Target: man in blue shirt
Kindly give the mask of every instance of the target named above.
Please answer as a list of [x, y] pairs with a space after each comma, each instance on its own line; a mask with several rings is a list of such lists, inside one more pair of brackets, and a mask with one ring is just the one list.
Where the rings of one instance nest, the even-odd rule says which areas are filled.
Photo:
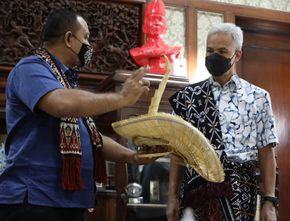
[[94, 207], [95, 181], [104, 181], [104, 159], [120, 162], [125, 162], [138, 164], [147, 162], [131, 151], [98, 132], [92, 119], [88, 117], [105, 113], [135, 103], [141, 95], [149, 91], [149, 82], [143, 79], [146, 70], [141, 69], [126, 80], [120, 92], [114, 93], [97, 94], [77, 89], [76, 81], [78, 76], [71, 68], [89, 64], [92, 53], [92, 49], [89, 43], [89, 31], [87, 23], [80, 15], [68, 10], [56, 10], [48, 17], [44, 32], [44, 47], [36, 50], [33, 55], [24, 58], [17, 64], [8, 77], [6, 93], [7, 97], [6, 110], [8, 136], [6, 142], [7, 165], [0, 177], [0, 221], [30, 220], [57, 221], [65, 220], [76, 221], [83, 220], [85, 209]]

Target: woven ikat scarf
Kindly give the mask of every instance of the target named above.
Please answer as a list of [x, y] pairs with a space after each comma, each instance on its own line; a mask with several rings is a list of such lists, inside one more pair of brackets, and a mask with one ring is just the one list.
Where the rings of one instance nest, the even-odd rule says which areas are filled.
[[[79, 119], [71, 117], [60, 117], [60, 128], [59, 132], [60, 136], [60, 151], [62, 158], [62, 185], [63, 189], [70, 191], [75, 191], [83, 189], [83, 183], [81, 177], [81, 166], [82, 154], [80, 137], [79, 124]], [[103, 157], [101, 152], [102, 144], [102, 139], [92, 118], [86, 116], [85, 123], [90, 135], [91, 141], [93, 146], [94, 158], [94, 177], [96, 182], [106, 183], [106, 178], [105, 161]], [[54, 75], [58, 81], [62, 84], [64, 88], [68, 89], [72, 88], [66, 76], [63, 72], [57, 65], [53, 58], [46, 49], [40, 48], [35, 50], [35, 54], [43, 60], [50, 65]]]

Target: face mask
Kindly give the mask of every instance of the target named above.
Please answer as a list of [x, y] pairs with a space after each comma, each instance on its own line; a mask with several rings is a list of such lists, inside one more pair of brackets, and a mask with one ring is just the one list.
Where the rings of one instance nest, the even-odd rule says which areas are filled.
[[80, 63], [80, 67], [87, 66], [89, 66], [90, 65], [93, 52], [93, 48], [89, 45], [83, 43], [79, 53], [78, 55], [81, 65]]
[[93, 52], [93, 48], [89, 45], [81, 42], [76, 36], [72, 35], [75, 38], [82, 44], [82, 46], [78, 54], [77, 54], [80, 61], [80, 67], [89, 66], [89, 64], [90, 64]]
[[214, 76], [220, 76], [227, 72], [232, 66], [231, 61], [235, 54], [230, 58], [227, 58], [217, 53], [214, 53], [206, 57], [206, 61], [205, 63], [206, 67], [211, 75]]

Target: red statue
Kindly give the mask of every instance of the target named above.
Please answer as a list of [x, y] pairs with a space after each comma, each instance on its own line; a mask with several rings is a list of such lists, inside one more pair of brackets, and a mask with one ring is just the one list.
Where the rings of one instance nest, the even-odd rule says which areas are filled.
[[152, 0], [147, 6], [145, 10], [145, 15], [143, 25], [143, 31], [146, 35], [146, 43], [140, 48], [135, 48], [130, 50], [130, 53], [136, 63], [141, 66], [145, 66], [149, 65], [151, 73], [165, 74], [166, 71], [164, 67], [165, 62], [164, 55], [167, 55], [171, 63], [173, 62], [172, 58], [176, 58], [179, 56], [181, 48], [176, 46], [174, 47], [168, 45], [162, 40], [162, 36], [167, 30], [165, 14], [166, 14], [164, 4], [162, 0]]

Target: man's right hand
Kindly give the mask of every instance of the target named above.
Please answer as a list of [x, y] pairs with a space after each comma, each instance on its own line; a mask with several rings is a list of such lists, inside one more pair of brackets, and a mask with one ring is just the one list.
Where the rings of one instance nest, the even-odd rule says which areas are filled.
[[125, 81], [121, 90], [119, 93], [123, 98], [126, 105], [134, 104], [142, 95], [142, 94], [147, 93], [149, 92], [150, 82], [147, 80], [143, 79], [144, 76], [147, 71], [148, 73], [148, 69], [142, 68], [138, 68], [140, 69], [136, 70], [134, 74], [133, 74]]

